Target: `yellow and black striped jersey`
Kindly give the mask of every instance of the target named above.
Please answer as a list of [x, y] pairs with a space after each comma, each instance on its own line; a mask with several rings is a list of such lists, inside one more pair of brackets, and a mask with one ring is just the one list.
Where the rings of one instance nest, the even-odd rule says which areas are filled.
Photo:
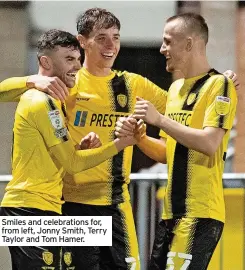
[[61, 213], [62, 195], [62, 178], [64, 175], [64, 171], [62, 167], [55, 158], [49, 151], [50, 148], [68, 140], [67, 131], [65, 124], [65, 120], [60, 103], [44, 93], [32, 89], [24, 93], [21, 98], [15, 114], [14, 133], [12, 164], [12, 172], [13, 178], [8, 184], [6, 188], [6, 192], [2, 201], [1, 206], [8, 207], [29, 207]]
[[[167, 93], [144, 77], [133, 73], [112, 71], [110, 75], [105, 77], [99, 77], [91, 75], [84, 67], [78, 72], [76, 86], [71, 91], [71, 95], [67, 103], [68, 125], [70, 133], [75, 143], [79, 143], [82, 137], [92, 131], [98, 134], [101, 140], [102, 144], [108, 143], [114, 139], [114, 129], [117, 119], [122, 116], [126, 116], [133, 112], [137, 95], [152, 102], [160, 112], [164, 113], [167, 97]], [[129, 200], [128, 185], [131, 166], [133, 146], [127, 148], [98, 166], [73, 176], [67, 175], [64, 179], [64, 186], [63, 193], [65, 201], [99, 205], [108, 205]]]
[[168, 182], [164, 200], [163, 219], [168, 219], [181, 217], [210, 218], [216, 219], [224, 222], [225, 218], [225, 209], [223, 195], [222, 177], [228, 142], [230, 130], [232, 126], [235, 115], [237, 101], [236, 92], [232, 82], [222, 75], [213, 70], [208, 73], [189, 79], [180, 79], [174, 82], [169, 89], [165, 115], [170, 118], [186, 126], [197, 129], [202, 129], [206, 127], [210, 127], [221, 128], [227, 130], [224, 136], [221, 144], [215, 154], [210, 157], [206, 155], [188, 148], [182, 145], [162, 131], [160, 133], [161, 137], [166, 137], [167, 141], [167, 146]]

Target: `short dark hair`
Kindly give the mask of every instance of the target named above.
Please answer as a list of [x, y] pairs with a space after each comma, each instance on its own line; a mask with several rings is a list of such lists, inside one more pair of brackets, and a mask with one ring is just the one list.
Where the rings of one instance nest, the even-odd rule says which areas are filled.
[[73, 47], [78, 50], [80, 49], [80, 45], [79, 42], [75, 36], [68, 32], [60, 30], [54, 29], [52, 29], [42, 34], [38, 40], [37, 45], [38, 52], [37, 53], [38, 59], [49, 52], [56, 49], [56, 46], [67, 47]]
[[207, 24], [205, 20], [201, 15], [194, 13], [182, 13], [184, 14], [179, 14], [171, 17], [167, 19], [167, 23], [177, 19], [181, 19], [184, 23], [185, 27], [190, 31], [199, 35], [205, 42], [207, 44], [209, 36], [209, 30]]
[[121, 26], [120, 22], [116, 16], [110, 12], [105, 9], [99, 8], [92, 8], [87, 10], [77, 18], [77, 33], [85, 36], [88, 37], [91, 32], [92, 32], [94, 28], [99, 29], [103, 28], [108, 29], [112, 27], [117, 27], [119, 31]]

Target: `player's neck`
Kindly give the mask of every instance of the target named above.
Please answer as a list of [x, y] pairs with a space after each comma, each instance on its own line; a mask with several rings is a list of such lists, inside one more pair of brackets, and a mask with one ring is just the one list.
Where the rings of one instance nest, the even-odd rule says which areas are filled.
[[186, 78], [186, 79], [198, 76], [208, 72], [211, 68], [208, 62], [206, 57], [201, 57], [203, 58], [193, 58], [192, 60], [186, 67], [183, 71], [184, 78]]
[[83, 64], [83, 67], [87, 69], [88, 72], [94, 76], [101, 77], [105, 77], [111, 74], [111, 68], [102, 68], [97, 66], [93, 64], [91, 64], [85, 61]]
[[43, 69], [42, 67], [39, 67], [38, 74], [39, 75], [45, 76], [52, 77], [54, 76], [50, 70]]

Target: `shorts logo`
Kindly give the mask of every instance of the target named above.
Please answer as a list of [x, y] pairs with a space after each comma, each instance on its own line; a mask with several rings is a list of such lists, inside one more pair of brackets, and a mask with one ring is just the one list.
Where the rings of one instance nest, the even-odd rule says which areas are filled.
[[72, 257], [71, 252], [65, 252], [64, 255], [64, 261], [68, 267], [69, 266], [70, 266], [72, 262]]
[[127, 97], [127, 96], [122, 94], [118, 94], [120, 95], [117, 95], [117, 100], [119, 104], [122, 108], [126, 106], [127, 104], [127, 100], [128, 102]]
[[63, 126], [63, 121], [61, 116], [59, 110], [55, 110], [48, 112], [48, 115], [53, 127], [56, 129], [61, 129]]
[[188, 96], [187, 100], [187, 104], [188, 106], [192, 104], [193, 104], [196, 99], [196, 95], [197, 97], [196, 93], [192, 93]]
[[229, 113], [230, 109], [230, 98], [222, 96], [217, 96], [216, 99], [215, 104], [215, 108], [218, 115], [219, 113], [219, 115], [223, 116]]
[[88, 111], [77, 111], [76, 114], [74, 122], [74, 126], [77, 126], [84, 127], [86, 122]]
[[52, 253], [48, 251], [44, 251], [42, 254], [42, 257], [44, 261], [47, 265], [51, 265], [53, 262], [53, 254]]

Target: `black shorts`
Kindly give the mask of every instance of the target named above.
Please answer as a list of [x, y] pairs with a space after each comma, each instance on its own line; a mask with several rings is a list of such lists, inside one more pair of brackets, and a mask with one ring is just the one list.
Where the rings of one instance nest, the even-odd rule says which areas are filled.
[[132, 269], [139, 270], [140, 268], [139, 256], [137, 239], [132, 210], [130, 202], [125, 202], [120, 204], [105, 206], [89, 205], [77, 203], [66, 202], [63, 206], [62, 211], [63, 215], [76, 216], [112, 216], [112, 246], [102, 247], [95, 246], [81, 247], [74, 247], [72, 252], [74, 255], [74, 266], [80, 270], [123, 270]]
[[205, 218], [188, 218], [184, 217], [179, 219], [163, 220], [160, 223], [156, 235], [150, 262], [150, 270], [180, 269], [187, 270], [206, 270], [223, 231], [224, 223], [213, 219]]
[[[70, 247], [62, 247], [58, 246], [56, 247], [30, 246], [9, 246], [9, 250], [11, 255], [12, 266], [12, 270], [71, 270], [75, 270], [75, 267], [72, 265], [73, 255], [70, 250]], [[31, 208], [20, 208], [4, 207], [0, 207], [0, 216], [60, 216], [56, 213], [51, 211], [44, 211], [39, 209]]]

